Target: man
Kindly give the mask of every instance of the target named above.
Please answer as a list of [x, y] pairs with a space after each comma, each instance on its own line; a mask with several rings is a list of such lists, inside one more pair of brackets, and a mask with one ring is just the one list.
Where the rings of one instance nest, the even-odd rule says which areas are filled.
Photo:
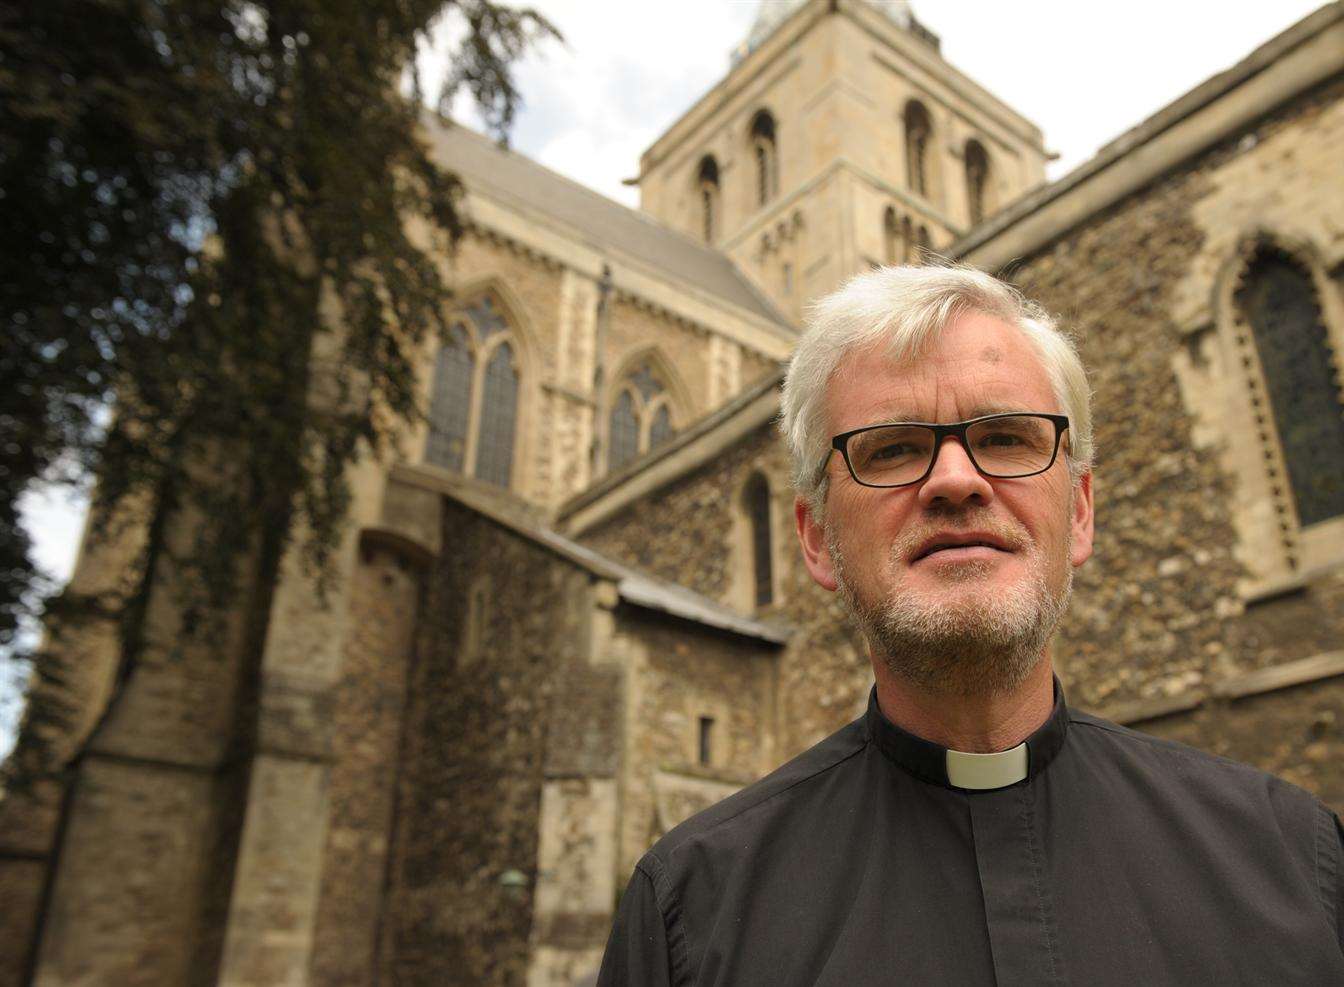
[[1335, 816], [1309, 794], [1253, 769], [1136, 733], [1069, 709], [1052, 671], [1048, 642], [1069, 598], [1073, 570], [1092, 554], [1093, 524], [1089, 391], [1078, 355], [1045, 314], [987, 274], [948, 268], [888, 268], [861, 275], [819, 303], [794, 355], [784, 387], [782, 426], [794, 460], [797, 528], [806, 567], [818, 585], [840, 594], [868, 642], [876, 683], [864, 716], [759, 782], [672, 830], [640, 861], [621, 903], [598, 983], [613, 985], [1124, 984], [1344, 984], [1344, 853]]

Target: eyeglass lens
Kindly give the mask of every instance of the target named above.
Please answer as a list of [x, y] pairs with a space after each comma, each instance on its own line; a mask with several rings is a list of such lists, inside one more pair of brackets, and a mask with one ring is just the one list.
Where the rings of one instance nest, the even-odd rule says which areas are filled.
[[[1003, 478], [1028, 475], [1044, 470], [1054, 455], [1057, 436], [1055, 425], [1047, 419], [1023, 415], [1002, 417], [974, 423], [965, 430], [967, 451], [978, 468], [987, 475]], [[859, 482], [880, 485], [896, 485], [917, 481], [927, 472], [935, 449], [935, 433], [925, 425], [906, 424], [877, 427], [852, 436], [847, 447], [849, 461]]]

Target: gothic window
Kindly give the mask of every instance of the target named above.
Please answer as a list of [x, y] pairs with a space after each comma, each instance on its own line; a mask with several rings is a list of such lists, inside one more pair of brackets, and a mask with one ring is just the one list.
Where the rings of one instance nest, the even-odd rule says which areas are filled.
[[669, 408], [665, 403], [659, 406], [654, 416], [650, 427], [649, 444], [651, 448], [659, 445], [673, 436], [674, 432]]
[[720, 191], [719, 171], [715, 158], [711, 155], [706, 155], [701, 161], [698, 172], [698, 189], [700, 200], [703, 237], [706, 243], [713, 243], [717, 231]]
[[763, 206], [778, 193], [778, 161], [775, 119], [767, 110], [759, 110], [753, 118], [751, 126], [751, 143], [755, 169], [757, 204]]
[[903, 259], [900, 241], [900, 230], [894, 208], [889, 207], [885, 210], [883, 223], [885, 263], [889, 265], [898, 263]]
[[773, 601], [772, 537], [770, 511], [770, 494], [768, 482], [760, 473], [755, 473], [749, 480], [743, 492], [743, 505], [750, 527], [750, 535], [753, 582], [753, 599], [756, 606], [765, 606]]
[[474, 358], [465, 325], [457, 324], [450, 327], [445, 345], [439, 351], [436, 368], [430, 418], [430, 434], [426, 459], [432, 464], [460, 472], [464, 467], [470, 403], [470, 390], [474, 367]]
[[669, 395], [663, 382], [647, 361], [638, 366], [621, 381], [616, 390], [608, 421], [608, 470], [614, 470], [671, 438], [675, 433]]
[[914, 236], [912, 220], [907, 216], [902, 219], [901, 224], [901, 263], [908, 263], [913, 259]]
[[510, 485], [518, 395], [518, 375], [514, 360], [512, 348], [506, 340], [495, 347], [486, 369], [481, 414], [480, 437], [476, 466], [476, 477], [504, 488]]
[[920, 102], [912, 100], [907, 105], [904, 112], [904, 121], [908, 184], [911, 191], [926, 198], [931, 192], [930, 172], [933, 131], [931, 119], [928, 112]]
[[932, 243], [928, 228], [922, 224], [918, 229], [915, 240], [917, 249], [915, 251], [915, 259], [917, 263], [926, 263], [932, 250]]
[[609, 447], [609, 464], [614, 469], [636, 457], [639, 452], [640, 424], [636, 408], [636, 398], [630, 390], [622, 390], [615, 403], [611, 413]]
[[520, 375], [510, 326], [490, 295], [484, 295], [463, 309], [463, 317], [452, 324], [437, 356], [431, 393], [430, 426], [425, 458], [428, 463], [505, 487], [511, 484], [520, 398]]
[[1237, 300], [1253, 334], [1300, 524], [1306, 526], [1344, 514], [1344, 418], [1337, 358], [1331, 348], [1317, 292], [1310, 272], [1285, 252], [1266, 246], [1255, 256], [1243, 276]]
[[975, 226], [983, 220], [989, 209], [988, 202], [990, 167], [988, 155], [982, 144], [974, 139], [970, 139], [965, 146], [964, 156], [970, 223]]
[[714, 728], [714, 718], [702, 715], [698, 720], [698, 739], [697, 747], [698, 763], [703, 766], [710, 766], [713, 762], [713, 748], [712, 744]]

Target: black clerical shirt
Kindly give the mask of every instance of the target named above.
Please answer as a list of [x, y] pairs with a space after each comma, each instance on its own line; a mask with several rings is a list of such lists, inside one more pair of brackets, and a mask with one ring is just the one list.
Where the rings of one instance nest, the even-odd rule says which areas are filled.
[[640, 860], [619, 908], [598, 982], [601, 987], [953, 984], [1044, 985], [1263, 984], [1344, 985], [1344, 856], [1338, 819], [1307, 792], [1254, 769], [1068, 710], [1057, 683], [1053, 715], [1027, 741], [1026, 779], [994, 790], [956, 789], [948, 780], [945, 749], [904, 732], [885, 719], [872, 697], [867, 714], [754, 785], [674, 828]]

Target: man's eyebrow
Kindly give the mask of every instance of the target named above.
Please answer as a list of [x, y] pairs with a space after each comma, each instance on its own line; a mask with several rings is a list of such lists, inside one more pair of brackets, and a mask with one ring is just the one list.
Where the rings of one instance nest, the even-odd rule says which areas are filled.
[[[975, 419], [999, 414], [1032, 412], [1032, 409], [1019, 404], [994, 403], [976, 405], [965, 420]], [[902, 408], [877, 408], [875, 420], [870, 424], [928, 422], [927, 417], [909, 413]]]

